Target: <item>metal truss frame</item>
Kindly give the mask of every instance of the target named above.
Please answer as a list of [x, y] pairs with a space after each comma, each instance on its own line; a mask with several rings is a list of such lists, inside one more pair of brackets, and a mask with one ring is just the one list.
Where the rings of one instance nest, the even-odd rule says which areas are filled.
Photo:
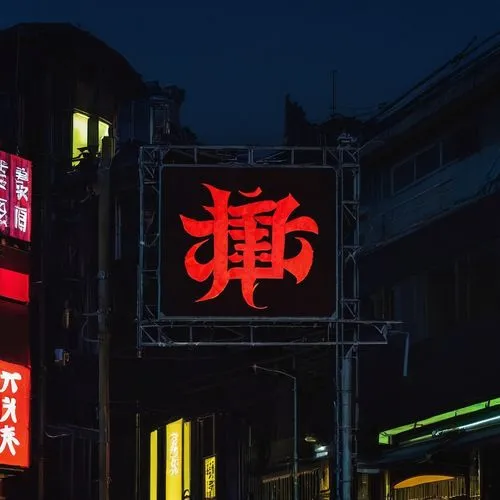
[[[140, 219], [137, 308], [137, 348], [185, 346], [311, 346], [332, 346], [366, 344], [385, 344], [393, 322], [383, 321], [361, 321], [359, 314], [359, 281], [357, 269], [357, 257], [359, 253], [359, 149], [353, 139], [348, 135], [340, 137], [337, 147], [176, 146], [164, 145], [148, 145], [141, 148], [139, 158], [139, 187]], [[333, 168], [337, 176], [337, 206], [332, 208], [337, 212], [337, 312], [330, 317], [166, 317], [161, 310], [161, 298], [162, 292], [161, 269], [162, 240], [161, 235], [162, 215], [163, 169], [172, 166], [190, 167], [204, 164], [237, 167], [283, 166], [301, 168]], [[285, 328], [292, 333], [281, 341], [263, 341], [258, 334], [264, 328]], [[227, 334], [218, 339], [211, 335], [208, 339], [199, 333], [208, 329], [231, 333], [237, 328], [239, 333], [235, 338], [227, 338]], [[147, 281], [154, 289], [154, 299], [145, 299], [145, 285]], [[360, 338], [360, 331], [367, 331], [366, 338]]]
[[[364, 345], [386, 344], [392, 328], [401, 322], [368, 320], [361, 319], [360, 308], [358, 261], [360, 250], [360, 148], [353, 137], [343, 133], [335, 147], [308, 148], [290, 147], [145, 146], [141, 148], [139, 164], [140, 224], [137, 311], [137, 346], [139, 355], [146, 347], [194, 347], [198, 346], [217, 347], [245, 346], [290, 347], [334, 346], [335, 355], [335, 417], [331, 461], [332, 480], [330, 484], [335, 484], [334, 498], [345, 500], [352, 499], [357, 455], [356, 435], [357, 431], [358, 369], [358, 346]], [[336, 289], [336, 313], [330, 317], [168, 317], [161, 313], [161, 272], [162, 172], [167, 154], [172, 154], [174, 166], [185, 166], [215, 164], [245, 167], [279, 165], [302, 168], [315, 167], [334, 168], [337, 176], [336, 217], [337, 222]], [[146, 280], [153, 281], [155, 292], [154, 303], [145, 302], [144, 285]], [[198, 334], [215, 330], [238, 334], [232, 338], [215, 338]], [[276, 340], [266, 334], [272, 331], [280, 331]], [[257, 334], [263, 328], [267, 329], [264, 340]], [[315, 163], [308, 163], [311, 157], [316, 157]]]

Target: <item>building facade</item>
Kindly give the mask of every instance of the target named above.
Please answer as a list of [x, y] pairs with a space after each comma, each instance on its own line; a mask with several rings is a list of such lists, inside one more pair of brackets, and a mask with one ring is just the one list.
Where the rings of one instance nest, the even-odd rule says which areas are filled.
[[431, 80], [406, 100], [380, 114], [365, 126], [365, 153], [362, 164], [364, 208], [362, 230], [364, 251], [360, 261], [365, 315], [373, 318], [401, 320], [402, 326], [391, 333], [389, 345], [373, 353], [365, 353], [362, 359], [361, 437], [364, 441], [359, 468], [370, 471], [381, 483], [380, 498], [402, 499], [447, 498], [497, 498], [499, 484], [493, 472], [498, 466], [499, 416], [497, 399], [499, 388], [496, 376], [499, 316], [498, 311], [499, 233], [495, 215], [499, 207], [498, 180], [500, 174], [498, 127], [500, 63], [497, 46], [476, 50], [480, 55], [465, 57]]
[[17, 153], [33, 162], [33, 226], [31, 252], [31, 357], [33, 370], [31, 463], [28, 471], [21, 477], [7, 478], [4, 491], [7, 498], [95, 498], [97, 474], [97, 361], [95, 355], [96, 330], [97, 220], [95, 188], [96, 166], [102, 150], [102, 138], [113, 133], [120, 104], [129, 100], [141, 91], [141, 79], [122, 57], [90, 34], [68, 24], [21, 24], [0, 32], [0, 44], [3, 56], [0, 84], [2, 124], [0, 130], [2, 148], [9, 153]]

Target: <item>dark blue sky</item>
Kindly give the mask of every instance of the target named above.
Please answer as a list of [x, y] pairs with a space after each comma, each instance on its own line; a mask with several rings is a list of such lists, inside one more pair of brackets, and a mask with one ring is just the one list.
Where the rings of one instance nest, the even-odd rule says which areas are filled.
[[87, 29], [124, 54], [132, 64], [148, 80], [158, 80], [163, 84], [176, 84], [187, 89], [187, 99], [183, 113], [183, 123], [193, 128], [203, 141], [210, 143], [282, 143], [284, 95], [288, 92], [303, 105], [311, 119], [318, 121], [328, 118], [331, 101], [331, 70], [337, 69], [337, 110], [346, 113], [364, 112], [384, 101], [391, 100], [464, 47], [475, 34], [482, 38], [500, 29], [500, 4], [492, 0], [463, 1], [441, 0], [402, 1], [392, 0], [354, 0], [350, 1], [318, 0], [256, 0], [252, 2], [187, 0], [174, 2], [151, 0], [112, 2], [85, 2], [85, 6], [72, 2], [49, 0], [25, 0], [3, 6], [0, 29], [19, 22], [38, 21], [68, 21]]

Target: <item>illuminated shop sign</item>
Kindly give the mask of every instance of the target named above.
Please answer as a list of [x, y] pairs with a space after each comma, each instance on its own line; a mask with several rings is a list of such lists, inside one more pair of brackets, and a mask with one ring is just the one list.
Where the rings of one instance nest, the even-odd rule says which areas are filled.
[[32, 210], [31, 206], [32, 188], [32, 163], [26, 159], [0, 151], [0, 232], [13, 238], [24, 241], [29, 242], [31, 237], [31, 220]]
[[29, 467], [30, 421], [30, 369], [24, 366], [0, 361], [0, 398], [2, 406], [0, 420], [0, 466], [7, 466], [25, 468]]
[[17, 272], [0, 267], [0, 298], [5, 298], [24, 303], [29, 302], [29, 275], [24, 273]]
[[212, 456], [204, 459], [204, 475], [205, 479], [204, 484], [204, 499], [216, 499], [216, 456]]
[[[149, 500], [159, 500], [159, 484], [162, 483], [165, 487], [165, 500], [183, 500], [191, 495], [191, 422], [180, 419], [170, 423], [164, 427], [165, 431], [164, 437], [165, 441], [164, 453], [160, 452], [159, 440], [160, 430], [155, 430], [150, 433], [150, 477]], [[161, 470], [165, 471], [164, 484], [159, 478], [158, 472]]]
[[333, 169], [312, 168], [260, 167], [172, 167], [166, 166], [164, 182], [163, 270], [165, 284], [163, 302], [163, 313], [176, 316], [330, 316], [335, 312], [336, 228], [336, 178]]

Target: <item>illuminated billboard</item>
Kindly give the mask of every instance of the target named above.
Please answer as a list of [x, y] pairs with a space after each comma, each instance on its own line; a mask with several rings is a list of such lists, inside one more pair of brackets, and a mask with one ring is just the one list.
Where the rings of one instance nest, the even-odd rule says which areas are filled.
[[166, 500], [182, 500], [183, 454], [183, 421], [179, 420], [166, 425], [166, 481], [165, 485], [166, 489]]
[[0, 267], [0, 298], [5, 298], [19, 302], [25, 303], [29, 302], [29, 275]]
[[333, 168], [253, 167], [200, 166], [190, 167], [166, 166], [163, 171], [162, 256], [162, 312], [167, 316], [196, 316], [329, 317], [336, 312], [336, 174]]
[[204, 459], [204, 499], [216, 499], [216, 456], [212, 456]]
[[7, 153], [0, 151], [0, 233], [13, 238], [24, 241], [29, 242], [31, 237], [32, 197], [32, 164], [29, 160]]
[[[160, 442], [160, 430], [155, 430], [150, 433], [150, 460], [149, 467], [150, 477], [149, 500], [159, 500], [162, 496], [159, 491], [164, 487], [165, 500], [182, 500], [189, 497], [191, 493], [191, 422], [179, 419], [165, 426], [163, 451]], [[165, 471], [164, 482], [159, 478], [159, 471]]]
[[6, 467], [25, 468], [29, 467], [30, 447], [30, 368], [0, 360], [0, 395], [2, 406], [0, 420], [0, 466]]

